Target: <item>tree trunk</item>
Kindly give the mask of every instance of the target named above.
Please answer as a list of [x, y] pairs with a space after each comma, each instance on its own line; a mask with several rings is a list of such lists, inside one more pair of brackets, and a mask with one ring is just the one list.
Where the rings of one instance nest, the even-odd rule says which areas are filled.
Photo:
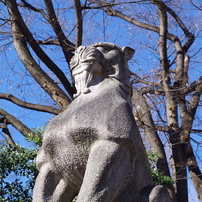
[[[152, 153], [156, 154], [158, 155], [156, 165], [158, 170], [162, 175], [170, 177], [170, 173], [167, 161], [165, 152], [164, 147], [160, 139], [156, 130], [155, 129], [154, 123], [151, 115], [150, 110], [145, 98], [144, 97], [141, 92], [137, 91], [138, 90], [133, 89], [133, 95], [132, 100], [134, 103], [136, 107], [137, 112], [136, 113], [136, 117], [138, 120], [138, 122], [144, 130], [144, 132], [150, 144]], [[176, 201], [175, 192], [173, 186], [169, 186], [168, 188], [169, 194], [173, 201]]]
[[195, 188], [198, 195], [198, 198], [201, 202], [202, 200], [202, 174], [197, 163], [195, 156], [193, 152], [192, 147], [189, 141], [188, 148], [187, 159], [187, 163], [191, 178]]

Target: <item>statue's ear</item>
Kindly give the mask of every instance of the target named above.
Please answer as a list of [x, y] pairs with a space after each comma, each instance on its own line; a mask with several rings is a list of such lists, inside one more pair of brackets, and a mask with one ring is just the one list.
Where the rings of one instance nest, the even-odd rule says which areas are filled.
[[129, 47], [123, 47], [122, 50], [125, 55], [126, 59], [128, 60], [132, 59], [133, 56], [135, 52], [135, 50]]

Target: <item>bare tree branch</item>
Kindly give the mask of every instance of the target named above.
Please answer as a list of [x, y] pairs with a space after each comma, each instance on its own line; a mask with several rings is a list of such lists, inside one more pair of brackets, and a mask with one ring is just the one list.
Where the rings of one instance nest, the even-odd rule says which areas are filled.
[[2, 116], [0, 116], [0, 123], [3, 123], [3, 125], [6, 124], [10, 124], [6, 118]]
[[187, 38], [188, 36], [188, 39], [184, 46], [183, 47], [183, 51], [185, 54], [193, 43], [195, 38], [194, 36], [185, 25], [178, 15], [170, 8], [162, 1], [158, 1], [154, 0], [152, 1], [159, 3], [157, 4], [161, 4], [159, 5], [172, 16], [178, 24], [184, 33]]
[[48, 40], [41, 40], [43, 41], [36, 40], [37, 44], [42, 45], [55, 45], [60, 46], [60, 44], [58, 40], [50, 39], [46, 39]]
[[169, 128], [167, 127], [165, 127], [155, 124], [155, 130], [164, 132], [168, 132], [169, 130]]
[[197, 87], [196, 88], [194, 93], [190, 102], [190, 105], [188, 109], [189, 112], [192, 116], [194, 118], [198, 105], [200, 101], [200, 99], [202, 92], [202, 77], [200, 77], [198, 83]]
[[67, 62], [69, 63], [71, 58], [73, 55], [71, 51], [69, 51], [73, 49], [71, 48], [74, 48], [74, 44], [69, 41], [64, 34], [61, 27], [59, 23], [56, 15], [55, 12], [52, 2], [52, 0], [44, 0], [48, 14], [49, 21], [55, 32], [57, 36], [59, 41], [64, 54]]
[[140, 89], [141, 93], [144, 94], [148, 94], [146, 93], [157, 95], [164, 95], [164, 90], [162, 89], [158, 89], [154, 88], [156, 89], [152, 88], [144, 87]]
[[50, 106], [34, 104], [26, 102], [23, 101], [10, 94], [0, 93], [0, 99], [5, 99], [10, 101], [17, 105], [22, 107], [25, 108], [34, 110], [39, 111], [46, 112], [57, 115], [62, 112], [62, 110], [55, 108], [54, 108]]
[[202, 130], [196, 129], [191, 129], [191, 133], [202, 133]]
[[4, 124], [0, 124], [0, 128], [2, 128], [2, 131], [5, 135], [6, 139], [11, 147], [15, 148], [16, 144], [13, 139], [11, 135], [7, 126], [7, 125]]
[[177, 122], [176, 118], [178, 117], [173, 117], [173, 113], [176, 114], [177, 114], [176, 103], [173, 98], [173, 94], [171, 93], [170, 84], [169, 67], [167, 59], [167, 15], [163, 7], [157, 3], [153, 3], [158, 7], [158, 10], [160, 18], [160, 23], [159, 28], [160, 26], [159, 39], [159, 44], [158, 42], [160, 53], [160, 60], [162, 69], [163, 85], [165, 93], [166, 98], [167, 118], [168, 122], [168, 126], [172, 128], [179, 127], [177, 126]]
[[[106, 8], [106, 13], [107, 15], [119, 17], [141, 28], [147, 29], [148, 30], [153, 31], [159, 34], [159, 27], [145, 23], [139, 21], [132, 18], [127, 15], [125, 15], [119, 11], [116, 10], [112, 8], [116, 4], [111, 4], [98, 1], [90, 0], [87, 1], [100, 5], [99, 9], [104, 8]], [[171, 9], [163, 2], [158, 0], [152, 0], [149, 2], [154, 3], [155, 3], [159, 5], [166, 11], [171, 14], [171, 15], [176, 21], [179, 25], [185, 34], [188, 39], [183, 48], [184, 53], [186, 53], [191, 45], [193, 44], [195, 38], [193, 34], [189, 32], [188, 28], [185, 25], [176, 13]], [[173, 42], [176, 40], [176, 36], [168, 32], [167, 33], [167, 38]], [[131, 1], [133, 2], [128, 2], [129, 3], [141, 3], [137, 1]], [[125, 5], [127, 2], [124, 3]]]
[[202, 7], [197, 6], [194, 2], [193, 4], [193, 0], [191, 0], [192, 5], [197, 8], [197, 9], [202, 11]]
[[[106, 7], [106, 11], [105, 9], [107, 15], [112, 16], [118, 17], [124, 20], [141, 28], [149, 30], [159, 34], [159, 27], [145, 23], [139, 21], [135, 19], [130, 17], [131, 16], [126, 15], [119, 11], [113, 9], [112, 6], [111, 6], [107, 4], [109, 6], [107, 6], [104, 4], [100, 2], [92, 0], [87, 0], [93, 3], [95, 3], [103, 7]], [[176, 36], [173, 35], [169, 33], [167, 33], [167, 38], [172, 41], [174, 41], [176, 37]]]
[[[162, 69], [162, 73], [163, 83], [165, 93], [166, 101], [166, 106], [167, 118], [168, 126], [169, 130], [168, 131], [170, 139], [170, 141], [172, 145], [172, 152], [175, 165], [176, 180], [178, 180], [177, 187], [177, 192], [176, 197], [178, 202], [182, 201], [186, 201], [187, 196], [186, 187], [186, 180], [182, 181], [178, 179], [183, 176], [183, 177], [186, 176], [186, 163], [184, 167], [184, 158], [178, 158], [179, 156], [182, 157], [180, 147], [176, 144], [178, 140], [178, 132], [179, 124], [178, 126], [177, 108], [176, 99], [173, 97], [175, 96], [170, 90], [170, 82], [169, 67], [167, 57], [168, 59], [167, 52], [167, 39], [168, 33], [167, 29], [168, 25], [167, 18], [167, 14], [163, 6], [158, 2], [162, 1], [153, 0], [149, 1], [157, 6], [160, 20], [159, 31], [159, 43], [160, 61]], [[185, 194], [186, 195], [182, 197], [180, 194], [183, 190]], [[172, 197], [174, 201], [175, 199], [175, 195], [173, 193]], [[183, 161], [182, 165], [181, 161]], [[181, 201], [180, 196], [182, 199]]]
[[17, 4], [22, 7], [26, 7], [29, 8], [29, 9], [34, 11], [37, 12], [41, 13], [44, 18], [48, 21], [49, 20], [47, 15], [46, 14], [43, 10], [44, 9], [40, 9], [35, 7], [24, 0], [20, 0], [24, 3], [22, 4]]
[[82, 8], [85, 9], [102, 9], [108, 7], [113, 7], [119, 5], [132, 4], [136, 3], [141, 4], [148, 4], [145, 0], [133, 1], [126, 1], [117, 3], [113, 3], [116, 1], [112, 1], [109, 3], [108, 4], [105, 0], [104, 2], [92, 0], [88, 0], [89, 2], [94, 3], [98, 5], [101, 5], [99, 6], [90, 6], [82, 5]]
[[6, 118], [9, 123], [13, 126], [22, 134], [26, 137], [28, 134], [37, 135], [25, 125], [18, 119], [13, 116], [2, 109], [0, 107], [0, 115]]
[[81, 5], [80, 0], [74, 0], [75, 9], [76, 13], [76, 18], [77, 22], [76, 27], [76, 48], [80, 46], [81, 45], [82, 45], [83, 29], [83, 22], [82, 9]]
[[132, 72], [131, 71], [131, 75], [133, 75], [134, 76], [136, 80], [131, 82], [134, 83], [138, 82], [148, 85], [152, 87], [157, 87], [161, 88], [163, 86], [161, 84], [157, 83], [155, 83], [148, 81], [145, 80], [140, 78], [138, 75]]

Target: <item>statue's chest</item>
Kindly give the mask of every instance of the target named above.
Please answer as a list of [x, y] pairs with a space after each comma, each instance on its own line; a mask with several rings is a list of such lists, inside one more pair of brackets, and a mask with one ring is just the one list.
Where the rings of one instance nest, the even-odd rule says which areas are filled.
[[63, 147], [67, 148], [74, 145], [77, 146], [78, 144], [82, 145], [87, 149], [96, 139], [111, 139], [116, 138], [123, 139], [130, 139], [131, 132], [131, 128], [133, 125], [130, 121], [130, 117], [128, 113], [128, 108], [126, 102], [119, 99], [114, 96], [108, 94], [94, 99], [90, 99], [86, 102], [78, 97], [68, 108], [67, 110], [53, 120], [45, 136], [46, 141], [48, 145], [50, 145], [62, 148]]
[[111, 100], [107, 99], [100, 98], [98, 99], [93, 99], [87, 102], [87, 104], [82, 103], [82, 100], [78, 100], [80, 101], [75, 100], [65, 113], [65, 117], [67, 126], [70, 131], [74, 130], [85, 129], [87, 134], [89, 130], [96, 130], [96, 131], [100, 130], [104, 130], [104, 126], [107, 125], [107, 121], [110, 117], [112, 113], [114, 106]]

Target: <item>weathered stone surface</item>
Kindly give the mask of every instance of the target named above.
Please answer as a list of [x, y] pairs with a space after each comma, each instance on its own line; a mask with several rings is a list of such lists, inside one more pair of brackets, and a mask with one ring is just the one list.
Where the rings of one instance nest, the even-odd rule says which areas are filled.
[[[130, 79], [130, 73], [126, 62], [133, 57], [134, 50], [128, 47], [122, 48], [110, 43], [99, 43], [86, 47], [82, 46], [78, 48], [71, 62], [71, 69], [77, 91], [74, 95], [75, 99], [65, 111], [50, 121], [44, 134], [42, 147], [39, 152], [37, 158], [37, 165], [40, 172], [36, 181], [33, 198], [33, 202], [71, 202], [74, 197], [78, 195], [77, 202], [132, 202], [141, 200], [139, 196], [142, 189], [147, 186], [152, 184], [152, 179], [146, 153], [131, 110], [130, 103], [131, 92]], [[146, 194], [147, 200], [150, 195]]]
[[161, 185], [152, 185], [148, 186], [142, 189], [142, 191], [140, 193], [140, 202], [172, 202], [172, 201], [166, 188]]

